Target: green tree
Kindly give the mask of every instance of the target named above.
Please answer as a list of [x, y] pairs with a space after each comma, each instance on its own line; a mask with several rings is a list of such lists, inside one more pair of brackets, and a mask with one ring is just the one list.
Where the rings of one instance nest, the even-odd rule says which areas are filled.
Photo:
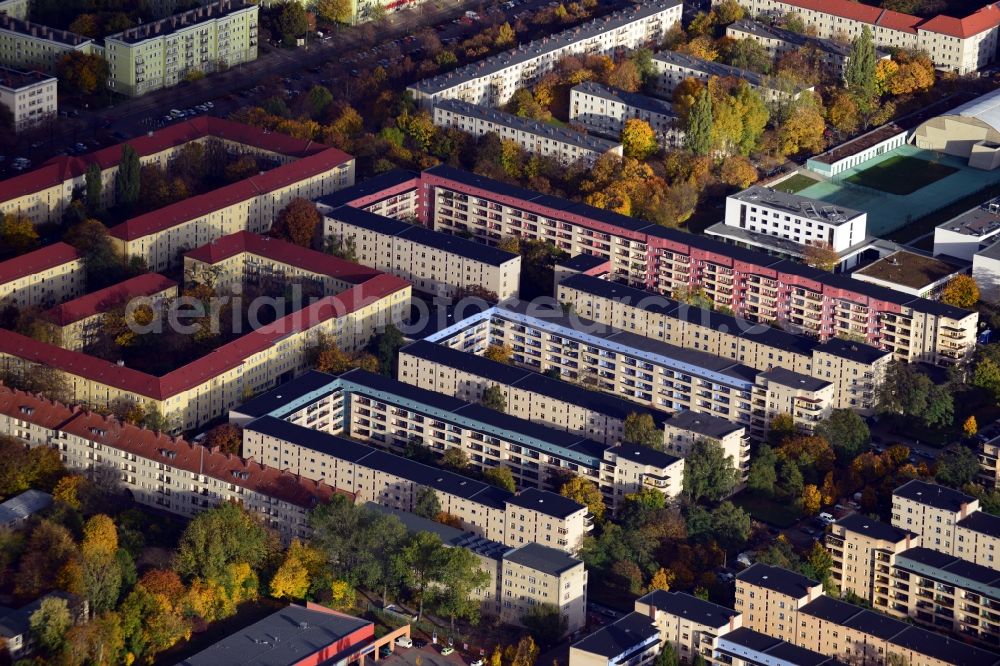
[[347, 24], [352, 22], [353, 18], [353, 6], [351, 0], [317, 0], [315, 4], [315, 9], [318, 15], [323, 19], [330, 22]]
[[406, 582], [418, 604], [418, 617], [422, 617], [428, 590], [440, 581], [442, 572], [447, 560], [446, 549], [442, 544], [440, 537], [436, 534], [428, 532], [417, 532], [400, 551], [400, 561], [404, 568]]
[[801, 470], [794, 462], [786, 459], [781, 462], [779, 477], [779, 485], [789, 499], [798, 500], [802, 495], [805, 483]]
[[131, 207], [138, 201], [140, 194], [140, 162], [138, 154], [127, 142], [122, 148], [122, 153], [116, 176], [116, 194], [118, 204], [127, 208]]
[[833, 564], [833, 560], [832, 556], [822, 544], [815, 542], [812, 547], [802, 568], [804, 574], [819, 581], [823, 584], [825, 591], [832, 596], [840, 596], [831, 576], [831, 571]]
[[413, 513], [424, 518], [433, 519], [441, 512], [441, 505], [436, 492], [433, 488], [427, 487], [422, 487], [417, 493], [413, 509]]
[[876, 393], [876, 401], [878, 410], [883, 413], [897, 414], [919, 419], [928, 427], [949, 425], [954, 418], [954, 405], [951, 391], [945, 386], [935, 384], [929, 377], [914, 366], [894, 360], [887, 368], [885, 378]]
[[779, 459], [768, 444], [762, 444], [753, 459], [749, 471], [747, 485], [753, 491], [768, 496], [774, 495], [777, 478], [776, 466]]
[[707, 87], [703, 87], [695, 100], [688, 117], [685, 139], [685, 146], [696, 155], [706, 155], [710, 152], [712, 145], [712, 136], [713, 116], [711, 95]]
[[481, 401], [482, 406], [501, 412], [506, 412], [507, 404], [507, 399], [501, 386], [495, 384], [484, 389]]
[[819, 423], [815, 432], [826, 439], [833, 447], [841, 461], [853, 460], [871, 440], [870, 430], [862, 417], [852, 410], [848, 409], [834, 409], [830, 416]]
[[513, 475], [509, 467], [501, 465], [489, 468], [483, 475], [485, 481], [493, 485], [511, 492], [516, 492], [517, 488]]
[[960, 488], [974, 480], [980, 471], [980, 463], [977, 456], [967, 447], [961, 444], [956, 444], [940, 455], [937, 460], [937, 467], [935, 475], [936, 480], [942, 483], [953, 487]]
[[660, 450], [663, 450], [663, 432], [656, 425], [652, 415], [647, 412], [631, 412], [623, 422], [622, 442]]
[[38, 609], [29, 617], [30, 634], [47, 655], [55, 655], [59, 653], [65, 641], [66, 634], [72, 625], [72, 618], [66, 599], [53, 597], [47, 597], [42, 600]]
[[381, 373], [390, 377], [396, 377], [398, 369], [398, 350], [406, 342], [400, 330], [394, 324], [388, 324], [385, 328], [377, 337], [375, 347], [377, 357]]
[[474, 624], [478, 622], [480, 606], [480, 599], [473, 597], [473, 591], [480, 588], [485, 588], [490, 579], [489, 574], [480, 568], [481, 562], [478, 556], [466, 548], [457, 547], [445, 549], [443, 560], [439, 575], [439, 586], [435, 588], [435, 603], [438, 614], [448, 617], [453, 631], [455, 626], [455, 620], [459, 618], [466, 619]]
[[275, 24], [278, 33], [284, 46], [289, 47], [295, 46], [299, 38], [304, 37], [308, 29], [308, 19], [303, 5], [295, 1], [279, 3], [271, 7], [276, 13]]
[[92, 213], [103, 209], [102, 200], [103, 184], [102, 171], [98, 163], [92, 161], [87, 167], [85, 174], [85, 188], [88, 211]]
[[621, 134], [624, 156], [642, 160], [647, 159], [659, 149], [656, 134], [648, 122], [634, 117], [625, 121]]
[[876, 69], [877, 59], [871, 29], [865, 24], [861, 32], [853, 41], [844, 74], [848, 88], [857, 95], [863, 104], [871, 104], [876, 96]]
[[672, 641], [666, 640], [663, 644], [660, 651], [657, 656], [655, 662], [655, 666], [679, 666], [680, 663]]
[[713, 537], [723, 548], [734, 548], [745, 544], [749, 538], [752, 526], [750, 516], [745, 510], [729, 501], [725, 501], [711, 511], [711, 528]]
[[739, 474], [731, 457], [727, 457], [721, 445], [715, 441], [699, 440], [694, 443], [691, 451], [685, 460], [684, 477], [683, 481], [684, 491], [690, 501], [697, 501], [702, 498], [717, 501], [730, 494], [737, 484]]
[[988, 391], [993, 395], [994, 400], [1000, 401], [1000, 366], [992, 357], [985, 356], [977, 362], [973, 375], [972, 380], [973, 385]]
[[174, 568], [181, 576], [219, 582], [224, 579], [229, 564], [245, 563], [254, 568], [261, 566], [274, 551], [276, 546], [274, 535], [267, 531], [252, 514], [240, 505], [233, 502], [225, 502], [199, 514], [189, 523], [181, 537], [174, 561]]
[[465, 470], [469, 464], [469, 460], [467, 454], [460, 447], [453, 447], [446, 450], [439, 460], [442, 466], [456, 470]]
[[521, 618], [521, 623], [535, 638], [541, 645], [552, 645], [559, 641], [566, 632], [568, 627], [567, 621], [556, 605], [548, 603], [542, 603], [530, 607], [528, 611]]

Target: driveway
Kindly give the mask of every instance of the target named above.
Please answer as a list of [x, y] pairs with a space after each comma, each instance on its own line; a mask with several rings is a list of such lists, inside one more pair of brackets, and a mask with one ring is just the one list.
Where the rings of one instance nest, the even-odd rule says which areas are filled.
[[380, 659], [378, 663], [385, 666], [464, 666], [475, 658], [467, 661], [456, 651], [446, 657], [441, 655], [439, 651], [435, 646], [429, 644], [424, 647], [403, 648], [396, 646], [393, 654], [388, 657]]

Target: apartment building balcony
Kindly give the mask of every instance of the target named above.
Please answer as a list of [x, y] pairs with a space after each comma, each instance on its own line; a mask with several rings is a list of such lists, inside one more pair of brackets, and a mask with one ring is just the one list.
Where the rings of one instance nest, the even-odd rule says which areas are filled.
[[662, 476], [646, 473], [648, 474], [643, 474], [642, 483], [655, 488], [667, 488], [670, 484], [670, 477]]

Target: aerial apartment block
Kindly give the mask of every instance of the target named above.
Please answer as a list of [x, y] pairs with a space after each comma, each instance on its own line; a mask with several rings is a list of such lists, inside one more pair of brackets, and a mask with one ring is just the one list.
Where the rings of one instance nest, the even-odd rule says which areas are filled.
[[790, 643], [849, 664], [887, 664], [899, 660], [912, 666], [973, 665], [994, 665], [1000, 663], [1000, 655], [968, 644], [964, 639], [940, 634], [862, 607], [827, 596], [823, 593], [821, 583], [786, 569], [757, 563], [737, 575], [735, 608], [742, 613], [743, 627], [786, 640]]
[[453, 235], [435, 231], [423, 226], [369, 212], [365, 210], [345, 205], [334, 208], [325, 207], [320, 199], [320, 207], [324, 216], [322, 233], [325, 242], [352, 243], [355, 258], [360, 263], [398, 276], [409, 281], [417, 291], [451, 299], [471, 289], [480, 288], [490, 291], [500, 300], [517, 297], [519, 288], [521, 259], [518, 255]]
[[505, 413], [567, 431], [607, 444], [614, 444], [622, 441], [625, 420], [633, 413], [649, 413], [657, 428], [663, 432], [662, 447], [666, 453], [682, 458], [688, 457], [696, 441], [716, 442], [739, 469], [743, 479], [749, 471], [749, 440], [744, 426], [719, 417], [691, 411], [671, 413], [644, 407], [606, 392], [598, 392], [527, 369], [491, 360], [477, 354], [464, 342], [461, 349], [422, 340], [400, 348], [398, 378], [403, 382], [472, 402], [481, 401], [486, 388], [495, 386], [501, 389], [507, 402]]
[[552, 492], [528, 487], [516, 494], [434, 465], [426, 465], [361, 442], [353, 429], [345, 429], [345, 411], [356, 387], [350, 379], [344, 380], [320, 373], [309, 373], [301, 378], [244, 404], [230, 414], [230, 420], [243, 426], [243, 456], [265, 463], [269, 461], [304, 477], [343, 485], [361, 501], [368, 501], [396, 510], [413, 512], [420, 490], [433, 488], [443, 511], [458, 520], [463, 529], [514, 548], [529, 543], [538, 543], [568, 552], [576, 552], [582, 538], [592, 527], [592, 520], [584, 506]]
[[189, 518], [206, 509], [227, 501], [238, 501], [280, 534], [286, 543], [294, 538], [303, 539], [309, 537], [308, 516], [311, 509], [340, 491], [324, 483], [310, 480], [231, 455], [212, 451], [205, 447], [53, 401], [37, 395], [0, 387], [0, 430], [28, 447], [46, 446], [55, 449], [68, 469], [85, 474], [110, 470], [138, 503]]
[[0, 103], [12, 112], [14, 132], [19, 132], [56, 118], [58, 109], [57, 86], [57, 79], [37, 71], [25, 71], [3, 67], [0, 71]]
[[45, 318], [57, 333], [58, 344], [65, 349], [80, 351], [96, 340], [103, 325], [103, 318], [105, 314], [119, 307], [127, 312], [141, 304], [156, 310], [165, 300], [178, 296], [178, 283], [157, 273], [146, 273], [57, 305], [44, 313]]
[[572, 55], [613, 55], [651, 44], [659, 44], [671, 28], [681, 20], [682, 4], [680, 0], [653, 0], [632, 5], [591, 21], [445, 73], [423, 80], [408, 87], [415, 101], [425, 110], [431, 111], [437, 103], [449, 98], [488, 107], [498, 107], [506, 103], [517, 89], [530, 85], [552, 70], [561, 58]]
[[593, 81], [587, 81], [573, 87], [570, 91], [569, 122], [582, 125], [589, 131], [608, 136], [619, 138], [627, 120], [636, 119], [647, 122], [654, 131], [661, 146], [668, 148], [682, 146], [685, 135], [677, 117], [669, 103], [659, 99], [610, 87]]
[[[294, 195], [314, 198], [354, 184], [354, 161], [352, 157], [334, 148], [212, 116], [197, 116], [132, 139], [126, 142], [139, 156], [141, 165], [154, 164], [165, 169], [182, 148], [190, 142], [219, 144], [229, 152], [252, 155], [279, 165], [264, 173], [134, 218], [115, 227], [115, 237], [123, 249], [148, 258], [151, 267], [176, 261], [176, 251], [182, 247], [189, 249], [240, 229], [266, 231], [277, 212]], [[85, 187], [85, 176], [88, 165], [95, 162], [101, 169], [103, 208], [113, 208], [116, 203], [115, 181], [124, 144], [116, 144], [81, 156], [57, 156], [35, 169], [4, 180], [0, 185], [0, 212], [21, 214], [37, 224], [60, 222], [77, 189]]]
[[0, 14], [0, 66], [19, 69], [37, 70], [49, 74], [55, 74], [59, 62], [65, 55], [76, 52], [87, 54], [99, 54], [100, 47], [94, 43], [93, 39], [67, 31], [57, 29], [15, 17], [9, 14]]
[[472, 595], [481, 601], [481, 611], [484, 616], [496, 618], [508, 625], [523, 626], [525, 618], [535, 606], [546, 604], [556, 609], [564, 620], [564, 633], [574, 633], [584, 628], [586, 623], [587, 607], [586, 598], [588, 574], [583, 562], [562, 550], [534, 543], [514, 548], [466, 531], [409, 513], [369, 502], [368, 506], [399, 518], [411, 533], [428, 532], [438, 535], [445, 547], [464, 548], [478, 557], [480, 570], [487, 572], [491, 580], [486, 586], [473, 590]]
[[[504, 304], [476, 313], [431, 335], [425, 340], [475, 353], [484, 351], [490, 344], [510, 347], [514, 363], [542, 372], [556, 370], [567, 379], [664, 411], [690, 411], [726, 419], [746, 427], [752, 437], [763, 437], [772, 418], [780, 413], [791, 414], [802, 431], [809, 431], [832, 410], [834, 391], [832, 383], [778, 367], [763, 371], [706, 352], [686, 349], [565, 313], [561, 307], [518, 302]], [[742, 458], [733, 460], [735, 466], [742, 467]]]
[[21, 309], [33, 307], [50, 307], [68, 299], [81, 295], [85, 289], [86, 273], [83, 261], [76, 249], [66, 243], [58, 242], [7, 260], [0, 263], [0, 303], [14, 305]]
[[513, 186], [442, 164], [408, 178], [399, 170], [380, 177], [381, 190], [375, 185], [346, 193], [340, 204], [369, 209], [399, 209], [409, 218], [415, 209], [419, 222], [432, 229], [467, 236], [493, 246], [507, 236], [550, 242], [571, 256], [589, 255], [609, 261], [609, 278], [664, 294], [700, 289], [718, 307], [727, 307], [737, 316], [760, 322], [776, 321], [824, 340], [846, 336], [889, 351], [902, 360], [949, 365], [966, 361], [974, 348], [978, 321], [976, 313], [783, 259], [564, 199]]
[[544, 157], [550, 157], [565, 165], [581, 162], [591, 167], [602, 155], [611, 154], [621, 156], [623, 148], [621, 143], [582, 133], [575, 130], [545, 122], [528, 118], [455, 99], [448, 99], [434, 103], [434, 124], [440, 127], [457, 129], [477, 137], [490, 133], [496, 133], [501, 140], [510, 140], [515, 142], [526, 152]]
[[561, 303], [569, 305], [578, 316], [687, 349], [699, 350], [746, 364], [761, 371], [781, 367], [832, 383], [834, 387], [834, 407], [869, 412], [874, 411], [876, 391], [892, 358], [891, 353], [863, 343], [836, 338], [821, 341], [809, 336], [793, 334], [764, 324], [755, 324], [717, 311], [695, 307], [644, 290], [584, 274], [576, 274], [557, 284], [556, 298]]
[[[796, 52], [804, 48], [813, 51], [819, 58], [820, 64], [825, 74], [835, 81], [843, 80], [850, 57], [850, 45], [836, 41], [799, 33], [755, 20], [744, 18], [726, 26], [726, 36], [735, 39], [750, 39], [764, 47], [772, 58], [779, 58], [787, 54]], [[876, 58], [881, 59], [890, 58], [888, 53], [876, 52]]]
[[1000, 573], [994, 565], [985, 566], [921, 545], [932, 541], [936, 534], [920, 535], [859, 514], [853, 514], [834, 523], [826, 537], [826, 545], [833, 559], [831, 574], [844, 593], [850, 591], [871, 604], [875, 610], [897, 617], [908, 618], [919, 624], [994, 648], [1000, 645]]
[[[43, 366], [66, 378], [71, 401], [99, 410], [123, 402], [141, 405], [148, 410], [156, 410], [167, 419], [170, 432], [193, 429], [225, 413], [248, 396], [264, 391], [307, 370], [308, 355], [319, 335], [326, 335], [340, 348], [351, 353], [360, 349], [389, 324], [400, 324], [410, 309], [411, 289], [409, 283], [390, 275], [345, 262], [356, 280], [351, 282], [346, 271], [338, 275], [349, 287], [339, 293], [325, 295], [284, 316], [224, 344], [201, 357], [181, 360], [181, 366], [158, 376], [6, 330], [0, 337], [0, 370], [16, 377], [26, 375]], [[326, 260], [341, 261], [314, 252]]]
[[674, 51], [664, 50], [655, 54], [652, 59], [654, 74], [652, 86], [654, 93], [659, 97], [671, 99], [676, 88], [685, 80], [691, 78], [707, 82], [713, 78], [730, 78], [744, 81], [761, 96], [765, 102], [774, 103], [791, 99], [796, 99], [804, 92], [810, 91], [813, 87], [799, 87], [792, 90], [787, 90], [773, 86], [767, 76], [752, 71]]
[[134, 97], [155, 90], [176, 85], [191, 76], [208, 74], [256, 59], [258, 51], [258, 5], [235, 0], [220, 0], [152, 22], [138, 25], [104, 38], [104, 54], [110, 69], [109, 87], [117, 93]]
[[711, 225], [705, 233], [731, 243], [801, 260], [806, 256], [808, 246], [829, 247], [840, 256], [840, 266], [849, 268], [857, 264], [868, 245], [867, 226], [867, 213], [763, 186], [754, 185], [747, 189], [727, 197], [724, 222]]
[[994, 568], [1000, 567], [1000, 518], [979, 509], [979, 500], [958, 490], [919, 480], [912, 480], [893, 491], [892, 525], [898, 528], [911, 531], [921, 536], [921, 546], [984, 566]]
[[[294, 393], [301, 386], [319, 385], [313, 411], [317, 417], [303, 425], [324, 433], [347, 436], [374, 444], [395, 453], [405, 453], [407, 446], [417, 442], [439, 456], [454, 447], [466, 454], [470, 466], [482, 471], [499, 466], [508, 467], [519, 487], [557, 490], [567, 473], [590, 479], [602, 492], [613, 510], [624, 496], [649, 486], [673, 499], [682, 491], [683, 460], [659, 451], [628, 445], [609, 445], [474, 404], [357, 369], [336, 377], [311, 372], [290, 390]], [[262, 460], [317, 478], [326, 478], [319, 467], [296, 459], [298, 442], [292, 437], [291, 444], [273, 447]], [[261, 407], [253, 402], [234, 411], [234, 419], [245, 422], [247, 410], [262, 414]], [[294, 413], [283, 406], [272, 409], [267, 414], [292, 414], [285, 419], [294, 422]], [[287, 394], [284, 386], [275, 391]], [[352, 492], [362, 493], [362, 489], [353, 487]], [[261, 450], [244, 448], [244, 453]]]
[[961, 19], [941, 14], [925, 18], [848, 0], [746, 0], [742, 4], [747, 8], [749, 15], [756, 16], [762, 13], [797, 15], [807, 27], [819, 38], [840, 40], [848, 43], [860, 34], [864, 25], [870, 29], [876, 46], [886, 50], [893, 48], [915, 49], [927, 52], [937, 68], [962, 74], [969, 74], [994, 62], [996, 58], [1000, 28], [1000, 7], [994, 4], [987, 4]]

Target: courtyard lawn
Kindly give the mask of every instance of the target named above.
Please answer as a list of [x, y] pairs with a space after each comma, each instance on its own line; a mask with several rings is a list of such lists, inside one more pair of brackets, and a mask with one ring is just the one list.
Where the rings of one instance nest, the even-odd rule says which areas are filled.
[[753, 518], [757, 520], [779, 528], [788, 528], [797, 522], [801, 516], [800, 512], [793, 506], [770, 499], [744, 490], [731, 500], [734, 504], [744, 509]]
[[908, 195], [959, 170], [941, 163], [937, 163], [914, 157], [898, 155], [889, 158], [869, 168], [849, 176], [846, 181], [850, 183], [896, 195]]
[[815, 184], [820, 181], [803, 174], [795, 174], [789, 178], [775, 185], [773, 189], [792, 194], [796, 193], [810, 186]]

